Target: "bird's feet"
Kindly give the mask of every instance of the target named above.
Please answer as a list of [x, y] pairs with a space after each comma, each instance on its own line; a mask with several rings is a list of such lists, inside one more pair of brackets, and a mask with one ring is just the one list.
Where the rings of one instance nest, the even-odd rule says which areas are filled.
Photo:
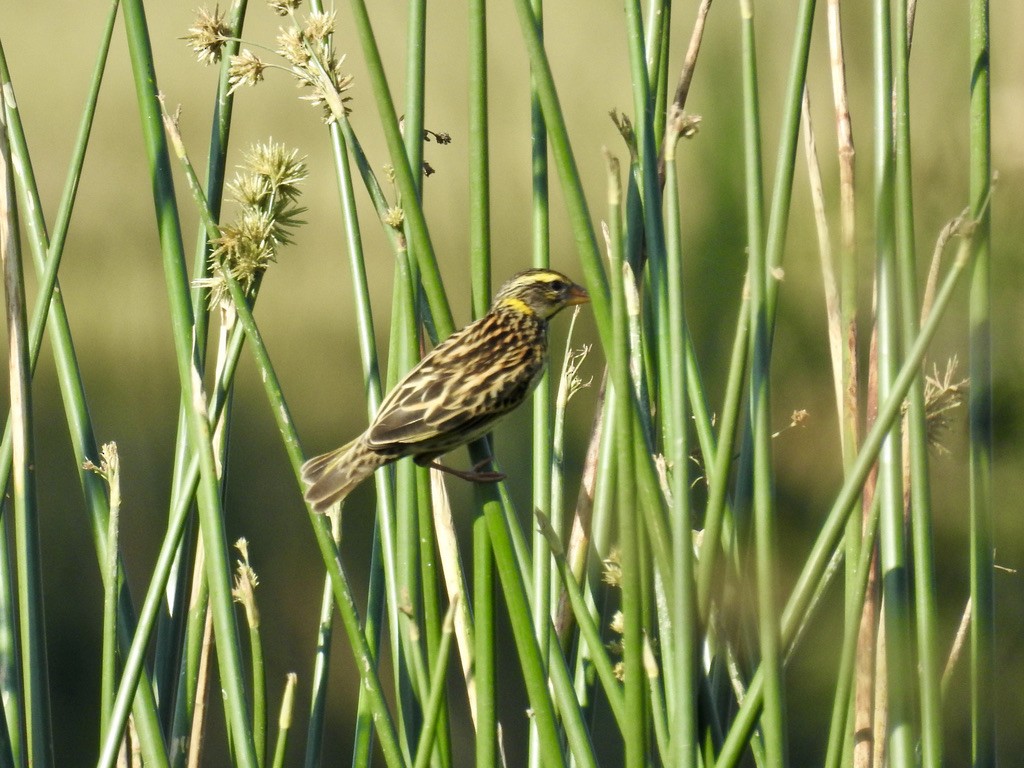
[[426, 462], [424, 465], [455, 476], [470, 482], [481, 483], [493, 483], [505, 479], [506, 475], [503, 473], [495, 471], [484, 471], [481, 468], [490, 462], [491, 458], [486, 458], [473, 466], [472, 470], [465, 471], [446, 466], [436, 461]]

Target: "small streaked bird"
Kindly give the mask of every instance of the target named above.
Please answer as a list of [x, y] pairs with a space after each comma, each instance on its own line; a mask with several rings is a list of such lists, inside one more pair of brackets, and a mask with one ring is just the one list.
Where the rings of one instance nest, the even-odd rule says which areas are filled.
[[493, 472], [461, 472], [434, 462], [440, 456], [487, 433], [497, 420], [520, 405], [536, 385], [547, 359], [547, 321], [565, 307], [590, 301], [586, 290], [559, 272], [534, 268], [515, 275], [500, 288], [487, 315], [456, 332], [427, 354], [386, 396], [369, 428], [353, 441], [333, 451], [310, 459], [301, 467], [306, 499], [316, 513], [325, 513], [377, 469], [400, 458], [412, 456], [418, 464], [435, 467], [471, 481], [495, 481], [503, 476]]

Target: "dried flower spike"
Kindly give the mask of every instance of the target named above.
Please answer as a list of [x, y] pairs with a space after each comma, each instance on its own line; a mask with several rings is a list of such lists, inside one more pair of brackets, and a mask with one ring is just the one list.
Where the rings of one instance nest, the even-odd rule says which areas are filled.
[[269, 264], [275, 261], [278, 247], [291, 242], [291, 231], [301, 223], [299, 217], [304, 209], [298, 206], [299, 185], [306, 177], [305, 161], [297, 153], [271, 141], [264, 144], [256, 144], [244, 153], [244, 167], [226, 187], [241, 209], [236, 220], [221, 226], [221, 235], [211, 240], [211, 276], [194, 281], [196, 285], [210, 289], [210, 306], [221, 306], [231, 303], [224, 275], [229, 273], [247, 294], [252, 293]]
[[262, 62], [258, 57], [246, 48], [240, 55], [232, 56], [229, 71], [229, 94], [233, 93], [236, 89], [243, 85], [254, 86], [263, 80], [263, 73], [267, 65]]
[[325, 41], [327, 37], [333, 33], [335, 29], [335, 14], [332, 10], [331, 12], [312, 12], [307, 18], [304, 33], [307, 38], [319, 43]]
[[199, 62], [208, 65], [220, 61], [223, 46], [230, 40], [231, 30], [224, 21], [224, 16], [220, 11], [218, 6], [212, 12], [205, 8], [199, 8], [193, 25], [182, 39], [186, 40], [196, 55]]
[[273, 12], [279, 16], [286, 16], [295, 11], [301, 4], [301, 0], [268, 0], [268, 5]]

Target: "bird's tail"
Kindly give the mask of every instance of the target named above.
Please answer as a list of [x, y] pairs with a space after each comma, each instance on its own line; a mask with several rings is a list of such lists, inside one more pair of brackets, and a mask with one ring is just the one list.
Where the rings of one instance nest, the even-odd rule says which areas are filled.
[[388, 463], [393, 457], [382, 455], [369, 449], [361, 440], [357, 439], [331, 452], [310, 459], [301, 466], [302, 480], [306, 484], [305, 499], [316, 513], [324, 514], [335, 504], [344, 499], [355, 487], [380, 467]]

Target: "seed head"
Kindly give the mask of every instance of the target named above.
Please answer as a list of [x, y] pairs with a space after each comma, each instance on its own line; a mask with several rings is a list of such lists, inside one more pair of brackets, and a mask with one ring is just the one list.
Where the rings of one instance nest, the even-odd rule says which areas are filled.
[[199, 62], [208, 65], [220, 61], [222, 48], [230, 40], [231, 30], [224, 21], [224, 16], [220, 11], [218, 6], [212, 12], [206, 8], [198, 9], [193, 25], [182, 39], [186, 40], [196, 55]]

